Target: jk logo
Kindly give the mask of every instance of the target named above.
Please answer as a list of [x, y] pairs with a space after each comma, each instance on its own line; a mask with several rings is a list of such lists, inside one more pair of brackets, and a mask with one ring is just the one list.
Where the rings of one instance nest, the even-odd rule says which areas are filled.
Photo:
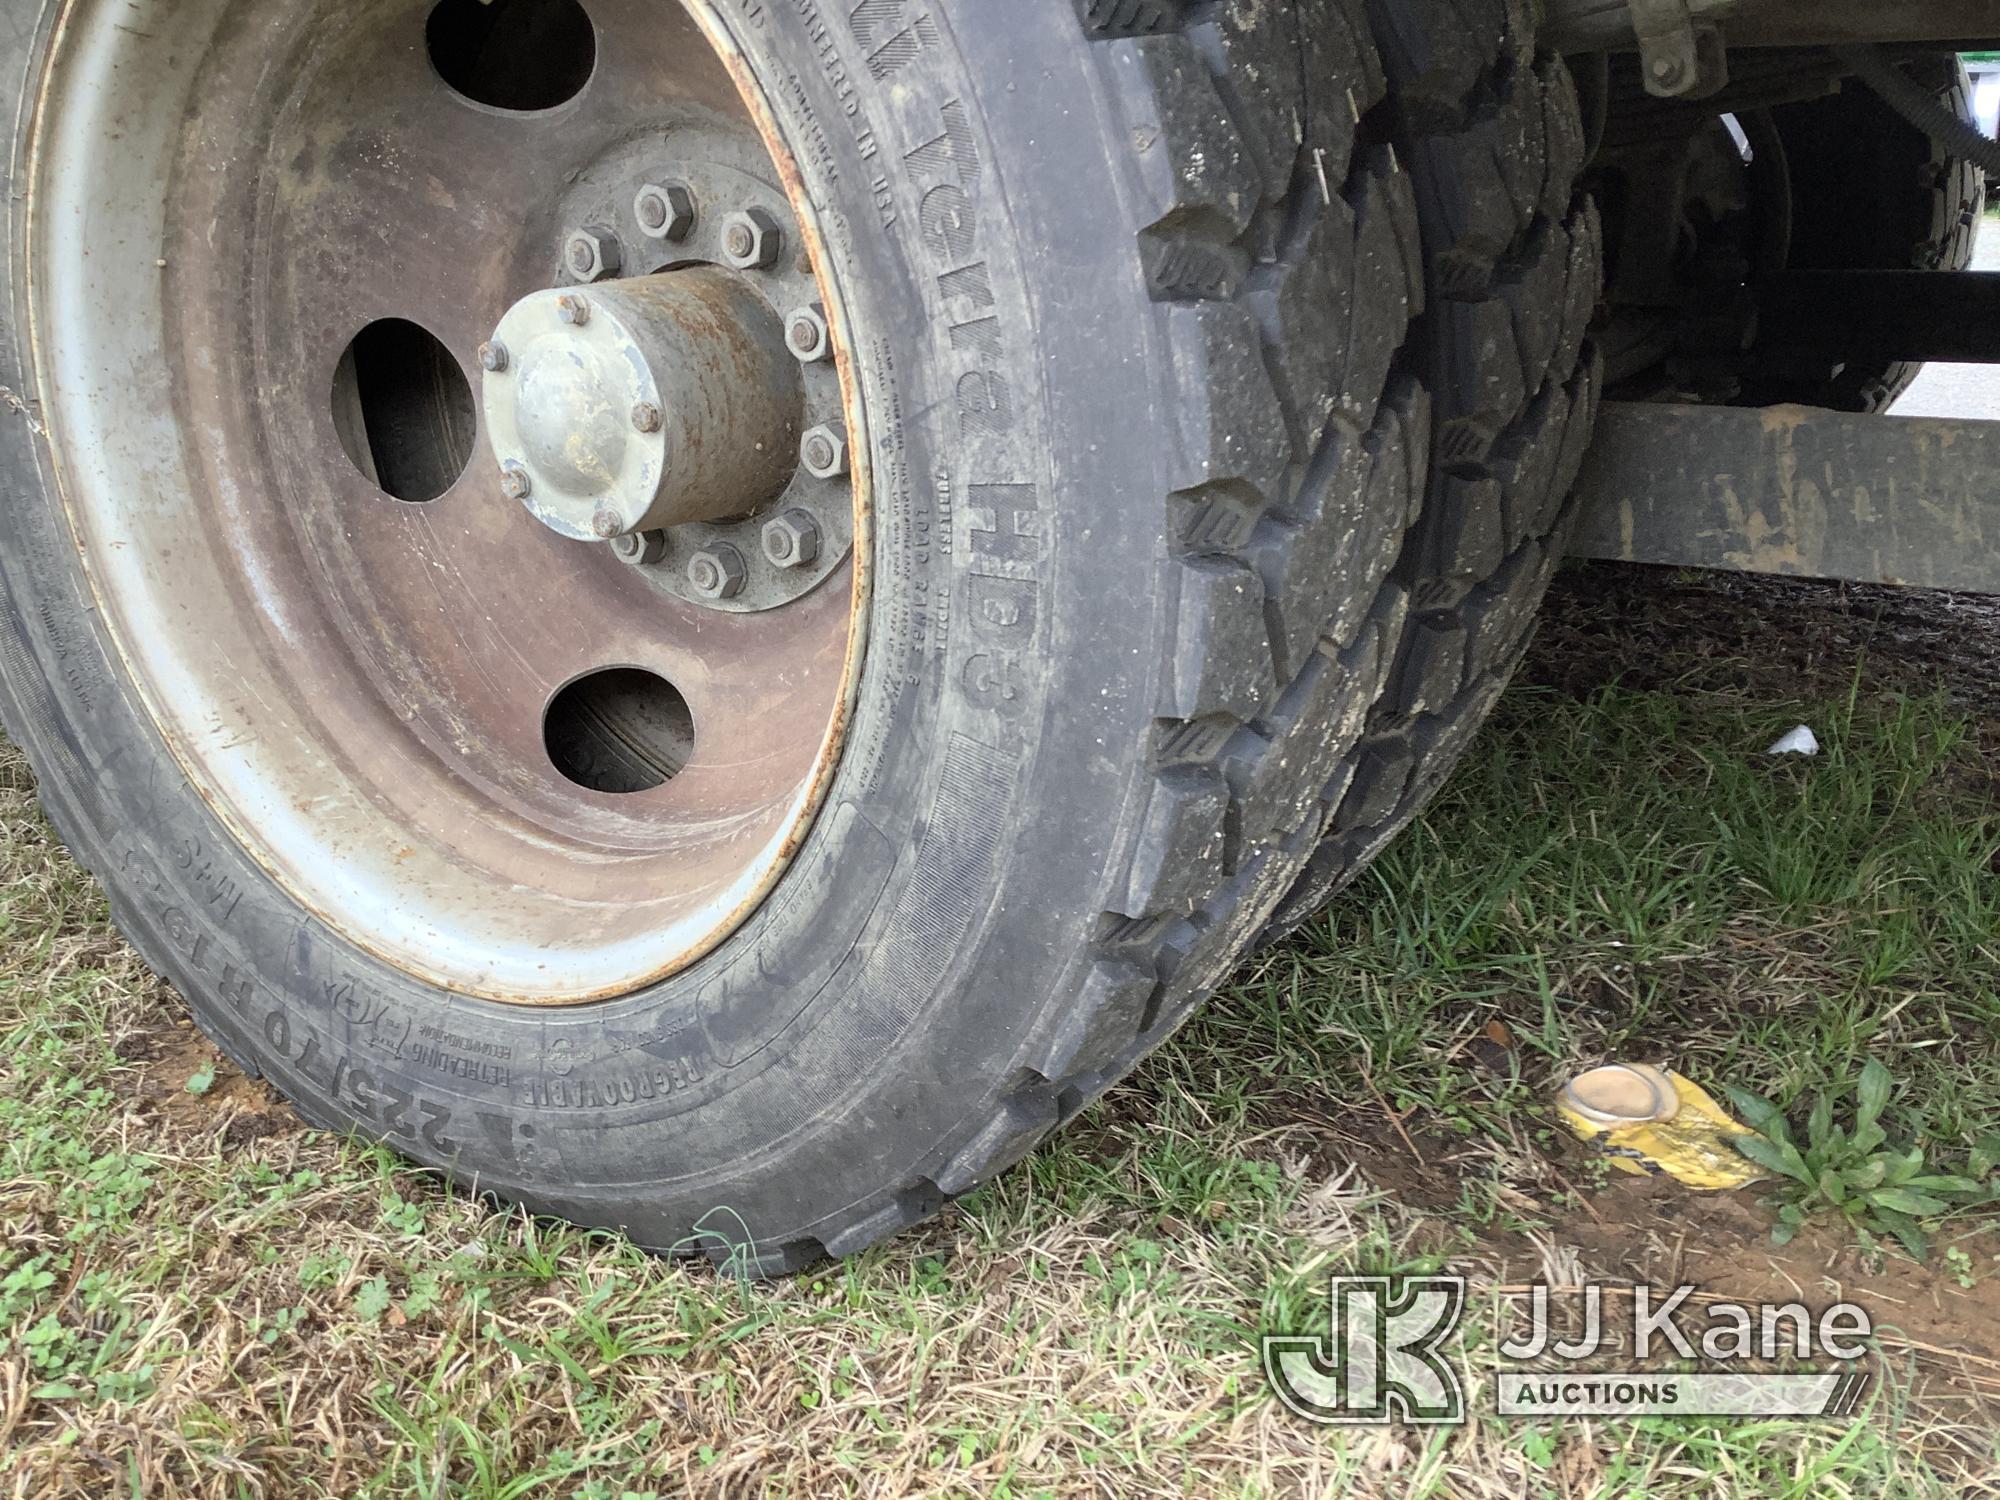
[[1292, 1412], [1315, 1423], [1357, 1425], [1397, 1422], [1414, 1425], [1457, 1425], [1466, 1419], [1461, 1377], [1439, 1349], [1458, 1325], [1466, 1303], [1463, 1277], [1334, 1277], [1331, 1281], [1331, 1339], [1312, 1335], [1264, 1335], [1260, 1340], [1264, 1369], [1281, 1401]]

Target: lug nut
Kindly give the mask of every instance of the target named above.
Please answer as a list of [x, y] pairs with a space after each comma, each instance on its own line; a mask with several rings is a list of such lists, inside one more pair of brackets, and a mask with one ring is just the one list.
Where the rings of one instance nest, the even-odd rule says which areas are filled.
[[615, 539], [611, 544], [615, 553], [622, 561], [636, 567], [656, 566], [665, 559], [669, 549], [668, 538], [664, 531], [653, 530], [639, 533], [629, 533]]
[[821, 534], [815, 519], [808, 511], [794, 508], [768, 522], [763, 530], [762, 541], [765, 555], [774, 566], [787, 569], [807, 567], [818, 561], [821, 549]]
[[824, 361], [831, 354], [831, 336], [822, 304], [815, 303], [791, 312], [787, 322], [787, 345], [801, 362], [810, 364]]
[[565, 295], [558, 298], [556, 306], [558, 317], [563, 324], [580, 327], [588, 322], [590, 315], [589, 304], [585, 298], [575, 295]]
[[742, 593], [747, 582], [747, 568], [743, 558], [736, 548], [726, 543], [702, 549], [689, 562], [687, 572], [689, 584], [701, 598], [713, 601], [734, 599]]
[[510, 360], [509, 352], [503, 344], [489, 341], [480, 345], [478, 352], [478, 361], [484, 372], [497, 374], [503, 372], [508, 368]]
[[645, 434], [657, 433], [663, 425], [663, 415], [659, 407], [651, 403], [643, 402], [634, 406], [632, 413], [632, 423], [636, 430]]
[[682, 183], [648, 184], [640, 189], [635, 199], [635, 215], [643, 232], [649, 236], [677, 243], [683, 241], [691, 234], [697, 219], [696, 203], [691, 190]]
[[729, 216], [723, 232], [724, 259], [738, 270], [762, 270], [774, 266], [783, 252], [783, 231], [775, 218], [760, 207]]
[[592, 282], [616, 276], [623, 267], [622, 247], [612, 230], [598, 226], [587, 226], [571, 233], [566, 243], [565, 258], [567, 268], [578, 280]]
[[526, 500], [532, 492], [532, 479], [527, 469], [518, 462], [508, 461], [502, 465], [501, 488], [507, 498], [517, 501]]
[[802, 437], [800, 450], [801, 460], [810, 474], [819, 479], [833, 479], [849, 473], [849, 457], [847, 435], [843, 424], [833, 423], [813, 428]]

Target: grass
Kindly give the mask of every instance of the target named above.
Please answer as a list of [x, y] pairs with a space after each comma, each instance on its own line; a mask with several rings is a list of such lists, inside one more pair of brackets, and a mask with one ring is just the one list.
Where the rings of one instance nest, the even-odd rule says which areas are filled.
[[[1646, 1232], [1590, 1223], [1604, 1174], [1559, 1132], [1547, 1099], [1570, 1069], [1609, 1057], [1666, 1060], [1708, 1084], [1739, 1083], [1794, 1109], [1879, 1057], [1901, 1083], [1883, 1115], [1894, 1135], [1960, 1156], [2000, 1115], [1999, 807], [1982, 725], [1945, 701], [1885, 691], [1850, 660], [1836, 678], [1796, 679], [1796, 697], [1748, 692], [1711, 663], [1649, 690], [1516, 691], [1450, 791], [1356, 888], [1292, 945], [1250, 963], [1205, 1015], [1058, 1141], [924, 1230], [784, 1285], [748, 1286], [639, 1255], [618, 1241], [456, 1200], [382, 1151], [300, 1129], [184, 1027], [181, 1002], [116, 939], [98, 895], [52, 840], [18, 755], [0, 753], [0, 1496], [570, 1497], [699, 1494], [1925, 1495], [1993, 1470], [1994, 1424], [1973, 1390], [1942, 1386], [1915, 1339], [1884, 1338], [1883, 1381], [1853, 1422], [1474, 1423], [1457, 1431], [1310, 1430], [1276, 1408], [1256, 1371], [1255, 1333], [1323, 1326], [1327, 1273], [1453, 1267], [1485, 1286], [1464, 1336], [1478, 1404], [1510, 1277], [1607, 1268]], [[1971, 1220], [1944, 1225], [1938, 1280], [1993, 1291], [1995, 1246]], [[1802, 720], [1828, 747], [1817, 760], [1770, 761], [1756, 752]], [[1742, 1244], [1764, 1254], [1770, 1219], [1738, 1195]]]
[[[1459, 1099], [1459, 1070], [1439, 1067], [1441, 1035], [1463, 1042], [1476, 1016], [1503, 1015], [1530, 1056], [1560, 1066], [1582, 1057], [1672, 1055], [1681, 1065], [1767, 1092], [1781, 1103], [1852, 1078], [1872, 1047], [1906, 1086], [1899, 1106], [1916, 1135], [1970, 1145], [2000, 1114], [2000, 1076], [1990, 1044], [2000, 1031], [2000, 881], [1995, 880], [1994, 784], [1969, 723], [1940, 700], [1795, 702], [1766, 707], [1610, 688], [1579, 704], [1520, 694], [1441, 806], [1364, 877], [1363, 891], [1334, 910], [1296, 957], [1330, 997], [1358, 981], [1360, 1014], [1342, 1004], [1327, 1033], [1371, 1058], [1374, 1081], [1399, 1109], [1412, 1102], [1490, 1128], [1494, 1103]], [[1766, 759], [1755, 753], [1799, 720], [1815, 721], [1827, 748], [1821, 758]], [[1338, 1046], [1324, 1049], [1326, 1067], [1344, 1066]]]

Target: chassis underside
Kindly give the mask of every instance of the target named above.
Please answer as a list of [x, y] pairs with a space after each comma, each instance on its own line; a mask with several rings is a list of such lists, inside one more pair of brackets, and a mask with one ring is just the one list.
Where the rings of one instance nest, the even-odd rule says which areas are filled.
[[[1629, 363], [1602, 420], [1584, 480], [1586, 518], [1575, 550], [1591, 557], [2000, 592], [2000, 510], [1989, 496], [2000, 449], [2000, 424], [1977, 421], [1899, 421], [1874, 412], [1755, 405], [1756, 383], [1737, 378], [1728, 356], [1748, 348], [1808, 370], [1913, 366], [1925, 361], [1989, 363], [2000, 348], [2000, 274], [1928, 264], [1799, 270], [1795, 256], [1744, 251], [1742, 225], [1776, 192], [1768, 177], [1784, 143], [1760, 134], [1755, 121], [1880, 85], [1883, 72], [2000, 44], [2000, 4], [1969, 0], [1903, 5], [1840, 0], [1550, 0], [1547, 22], [1555, 44], [1569, 53], [1593, 107], [1593, 140], [1614, 247], [1604, 315]], [[1853, 161], [1839, 184], [1840, 213], [1888, 188]], [[1941, 122], [1912, 119], [1949, 150], [1981, 160], [1979, 145], [1947, 134]], [[1740, 209], [1733, 239], [1714, 227]], [[1733, 182], [1717, 189], [1717, 159]]]

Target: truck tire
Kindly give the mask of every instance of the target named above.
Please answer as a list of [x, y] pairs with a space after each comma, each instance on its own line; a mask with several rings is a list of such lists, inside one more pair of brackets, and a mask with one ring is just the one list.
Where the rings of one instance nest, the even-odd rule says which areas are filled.
[[[1429, 485], [1430, 391], [1406, 333], [1425, 296], [1409, 161], [1383, 131], [1384, 77], [1357, 0], [1223, 6], [1155, 0], [873, 0], [829, 14], [616, 0], [410, 0], [388, 5], [190, 0], [169, 28], [128, 27], [118, 4], [5, 0], [9, 306], [0, 331], [0, 451], [11, 500], [0, 523], [0, 708], [65, 842], [105, 885], [116, 921], [228, 1055], [322, 1126], [380, 1140], [479, 1192], [762, 1274], [862, 1249], [994, 1176], [1133, 1066], [1213, 988], [1298, 876], [1384, 688], [1410, 692], [1404, 532], [1458, 490]], [[1568, 334], [1523, 321], [1540, 422], [1493, 429], [1493, 470], [1557, 469], [1575, 394], [1538, 376]], [[1468, 577], [1460, 594], [1477, 676], [1524, 610]], [[767, 562], [713, 485], [789, 486]], [[741, 358], [691, 393], [649, 350], [704, 340]], [[1514, 577], [1551, 524], [1538, 492], [1502, 529]], [[1496, 308], [1543, 283], [1509, 240], [1494, 260]], [[543, 348], [614, 350], [571, 360], [580, 389], [550, 376]], [[628, 378], [679, 395], [619, 405]], [[646, 456], [694, 423], [674, 466]]]
[[[1986, 196], [1985, 174], [1974, 164], [1950, 156], [1861, 83], [1849, 81], [1835, 96], [1769, 110], [1770, 126], [1781, 143], [1790, 178], [1790, 268], [1796, 270], [1966, 270], [1972, 263]], [[1850, 364], [1828, 372], [1799, 370], [1753, 344], [1740, 405], [1795, 403], [1861, 413], [1883, 412], [1909, 387], [1923, 366], [1912, 363]], [[1906, 65], [1912, 76], [1937, 92], [1944, 105], [1974, 122], [1970, 78], [1956, 54], [1941, 53]]]
[[1562, 59], [1538, 51], [1526, 10], [1503, 0], [1375, 0], [1370, 9], [1389, 74], [1393, 139], [1416, 180], [1425, 245], [1426, 308], [1413, 336], [1433, 395], [1435, 437], [1428, 496], [1393, 576], [1411, 600], [1412, 616], [1384, 697], [1370, 710], [1351, 780], [1334, 791], [1323, 840], [1265, 934], [1270, 942], [1297, 930], [1359, 873], [1443, 784], [1492, 710], [1527, 650], [1540, 602], [1565, 551], [1575, 513], [1571, 491], [1595, 422], [1601, 366], [1586, 336], [1601, 288], [1602, 235], [1595, 206], [1577, 191], [1586, 143], [1575, 86]]

